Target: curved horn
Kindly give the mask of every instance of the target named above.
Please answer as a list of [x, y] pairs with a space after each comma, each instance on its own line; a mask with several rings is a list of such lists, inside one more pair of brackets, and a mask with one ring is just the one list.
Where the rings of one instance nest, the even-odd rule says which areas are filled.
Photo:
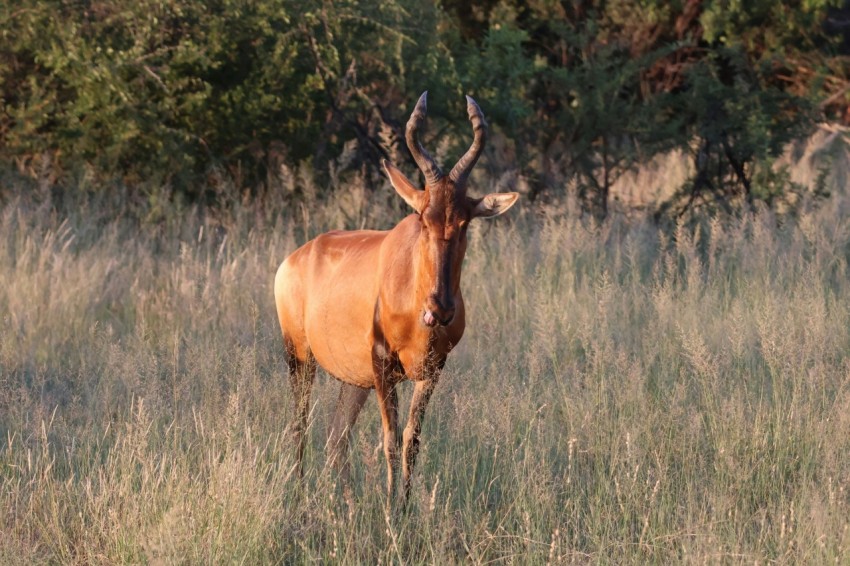
[[471, 170], [479, 158], [483, 150], [486, 139], [488, 125], [480, 108], [477, 104], [469, 95], [466, 96], [468, 113], [474, 132], [474, 139], [471, 146], [459, 160], [450, 173], [450, 178], [461, 191], [465, 184]]
[[419, 142], [416, 135], [419, 128], [425, 117], [427, 110], [427, 90], [420, 97], [406, 125], [406, 141], [409, 149], [418, 166], [424, 175], [426, 180], [426, 185], [435, 185], [444, 175], [434, 160], [426, 151]]

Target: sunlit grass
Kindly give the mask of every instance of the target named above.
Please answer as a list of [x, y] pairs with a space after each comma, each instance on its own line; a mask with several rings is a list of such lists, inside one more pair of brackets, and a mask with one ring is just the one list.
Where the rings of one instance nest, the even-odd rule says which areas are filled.
[[779, 222], [768, 212], [668, 229], [617, 217], [598, 227], [554, 203], [541, 208], [525, 203], [504, 218], [473, 227], [462, 283], [469, 310], [467, 334], [452, 356], [427, 413], [410, 509], [406, 515], [384, 516], [384, 467], [376, 402], [369, 400], [354, 435], [355, 505], [350, 507], [323, 466], [323, 433], [337, 385], [323, 373], [318, 379], [304, 479], [299, 479], [285, 432], [291, 408], [270, 283], [278, 263], [306, 238], [333, 227], [387, 227], [406, 213], [389, 195], [372, 198], [353, 185], [328, 204], [317, 202], [306, 178], [294, 181], [308, 200], [304, 206], [243, 203], [224, 216], [189, 210], [158, 226], [115, 217], [110, 207], [93, 203], [62, 216], [22, 198], [5, 207], [0, 219], [0, 563], [298, 563], [311, 561], [357, 563], [765, 562], [846, 563], [850, 560], [850, 363], [849, 201], [841, 194]]

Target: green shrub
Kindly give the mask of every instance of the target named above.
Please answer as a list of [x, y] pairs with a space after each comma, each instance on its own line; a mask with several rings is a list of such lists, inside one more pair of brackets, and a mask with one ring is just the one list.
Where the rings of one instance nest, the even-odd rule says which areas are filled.
[[231, 192], [275, 188], [283, 166], [293, 168], [305, 161], [333, 187], [345, 170], [353, 170], [368, 187], [381, 182], [380, 159], [408, 160], [402, 132], [411, 104], [423, 90], [431, 90], [430, 127], [424, 141], [447, 165], [469, 144], [462, 94], [475, 95], [491, 122], [495, 146], [508, 149], [482, 162], [495, 175], [514, 168], [531, 180], [532, 195], [574, 187], [586, 210], [604, 217], [608, 209], [611, 186], [620, 175], [659, 152], [678, 147], [691, 150], [696, 172], [668, 208], [675, 212], [703, 200], [727, 207], [776, 197], [764, 187], [783, 183], [753, 181], [790, 139], [804, 135], [813, 122], [843, 100], [842, 60], [832, 51], [836, 40], [821, 28], [833, 0], [788, 5], [765, 0], [756, 3], [595, 1], [579, 4], [480, 0], [475, 2], [268, 0], [146, 0], [140, 1], [26, 0], [0, 9], [0, 166], [33, 175], [72, 175], [100, 188], [117, 179], [143, 198], [148, 190], [189, 201], [219, 195], [222, 185]]

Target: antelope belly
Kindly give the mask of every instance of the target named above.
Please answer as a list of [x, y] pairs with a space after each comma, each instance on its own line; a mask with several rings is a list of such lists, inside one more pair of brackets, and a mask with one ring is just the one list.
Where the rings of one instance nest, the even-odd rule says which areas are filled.
[[312, 353], [319, 365], [337, 379], [362, 387], [372, 387], [374, 383], [372, 364], [370, 332], [371, 315], [363, 305], [338, 300], [325, 302], [314, 307], [315, 316], [308, 317], [312, 322], [307, 329], [307, 335]]

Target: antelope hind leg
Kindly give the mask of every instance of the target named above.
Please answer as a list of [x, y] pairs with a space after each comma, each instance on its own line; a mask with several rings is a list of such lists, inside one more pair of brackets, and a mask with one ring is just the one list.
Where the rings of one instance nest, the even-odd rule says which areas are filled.
[[289, 379], [293, 395], [295, 412], [292, 428], [297, 449], [297, 459], [300, 473], [303, 477], [303, 459], [306, 442], [306, 433], [312, 387], [316, 371], [315, 361], [308, 355], [306, 360], [301, 360], [296, 356], [293, 348], [288, 347]]
[[371, 390], [341, 382], [338, 399], [328, 427], [326, 448], [327, 458], [327, 466], [338, 473], [342, 483], [347, 486], [350, 481], [350, 461], [348, 457], [348, 451], [352, 430], [362, 408]]

